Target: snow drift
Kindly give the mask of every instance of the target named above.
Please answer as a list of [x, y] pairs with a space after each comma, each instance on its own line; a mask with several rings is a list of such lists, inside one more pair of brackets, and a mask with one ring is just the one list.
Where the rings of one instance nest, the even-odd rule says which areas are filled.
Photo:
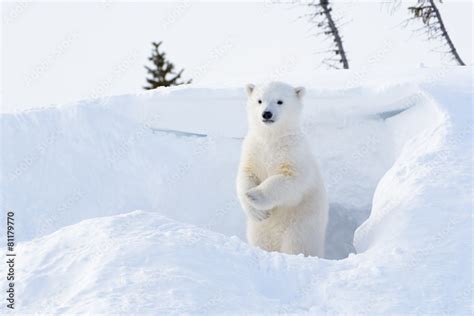
[[246, 245], [244, 235], [244, 216], [236, 199], [234, 186], [241, 141], [246, 130], [243, 90], [182, 87], [80, 102], [76, 104], [1, 115], [1, 210], [15, 210], [17, 247], [17, 311], [49, 313], [220, 313], [228, 311], [243, 313], [472, 313], [472, 82], [470, 69], [427, 70], [409, 83], [410, 76], [390, 80], [382, 78], [349, 90], [342, 76], [338, 87], [310, 89], [305, 101], [304, 126], [320, 164], [329, 191], [330, 213], [326, 259], [268, 253]]

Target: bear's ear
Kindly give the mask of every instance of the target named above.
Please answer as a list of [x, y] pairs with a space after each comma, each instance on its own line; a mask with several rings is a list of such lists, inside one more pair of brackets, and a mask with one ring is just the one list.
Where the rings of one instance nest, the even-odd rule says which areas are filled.
[[254, 90], [255, 89], [255, 85], [253, 84], [247, 84], [246, 87], [246, 91], [248, 96], [250, 96]]
[[295, 92], [297, 96], [297, 97], [301, 98], [305, 95], [306, 89], [303, 87], [297, 87], [295, 88]]

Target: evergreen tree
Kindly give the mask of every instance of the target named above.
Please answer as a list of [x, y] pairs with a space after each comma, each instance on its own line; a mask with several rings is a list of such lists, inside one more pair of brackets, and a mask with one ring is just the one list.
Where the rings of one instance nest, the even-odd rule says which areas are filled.
[[451, 55], [452, 58], [460, 65], [464, 66], [465, 64], [458, 53], [448, 33], [437, 6], [434, 0], [418, 0], [417, 4], [408, 8], [410, 12], [413, 15], [412, 20], [421, 20], [424, 25], [424, 30], [428, 39], [441, 39], [446, 48], [446, 53]]
[[160, 45], [163, 43], [160, 41], [159, 43], [153, 42], [152, 45], [153, 45], [152, 56], [148, 58], [152, 63], [152, 67], [144, 66], [151, 77], [146, 79], [148, 85], [143, 88], [147, 90], [154, 89], [158, 87], [165, 87], [191, 83], [192, 79], [185, 82], [181, 82], [181, 76], [184, 70], [182, 69], [176, 73], [174, 64], [167, 60], [165, 52], [160, 52]]
[[333, 10], [332, 5], [329, 0], [314, 0], [306, 4], [314, 10], [312, 13], [308, 14], [310, 22], [320, 29], [322, 31], [317, 35], [322, 35], [329, 38], [330, 46], [328, 50], [324, 53], [330, 53], [330, 57], [323, 59], [323, 63], [333, 68], [340, 69], [338, 68], [349, 69], [349, 64], [346, 52], [343, 43], [343, 39], [338, 26], [339, 21], [336, 20], [333, 16]]

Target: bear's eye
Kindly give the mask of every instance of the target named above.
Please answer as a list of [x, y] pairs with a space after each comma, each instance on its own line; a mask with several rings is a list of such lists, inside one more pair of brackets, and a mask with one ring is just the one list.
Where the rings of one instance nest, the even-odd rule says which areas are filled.
[[282, 105], [283, 103], [283, 101], [282, 100], [279, 100], [278, 99], [277, 104]]
[[259, 104], [262, 104], [262, 100], [260, 98], [258, 101]]

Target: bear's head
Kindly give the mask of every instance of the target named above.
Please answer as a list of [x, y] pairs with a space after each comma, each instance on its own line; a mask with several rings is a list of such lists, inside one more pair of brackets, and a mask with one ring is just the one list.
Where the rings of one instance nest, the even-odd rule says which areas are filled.
[[272, 82], [268, 84], [256, 86], [252, 84], [246, 85], [246, 91], [248, 96], [247, 107], [249, 126], [251, 129], [264, 130], [275, 133], [298, 129], [300, 125], [300, 117], [302, 109], [302, 98], [305, 92], [304, 87], [293, 87], [287, 84], [280, 82]]

